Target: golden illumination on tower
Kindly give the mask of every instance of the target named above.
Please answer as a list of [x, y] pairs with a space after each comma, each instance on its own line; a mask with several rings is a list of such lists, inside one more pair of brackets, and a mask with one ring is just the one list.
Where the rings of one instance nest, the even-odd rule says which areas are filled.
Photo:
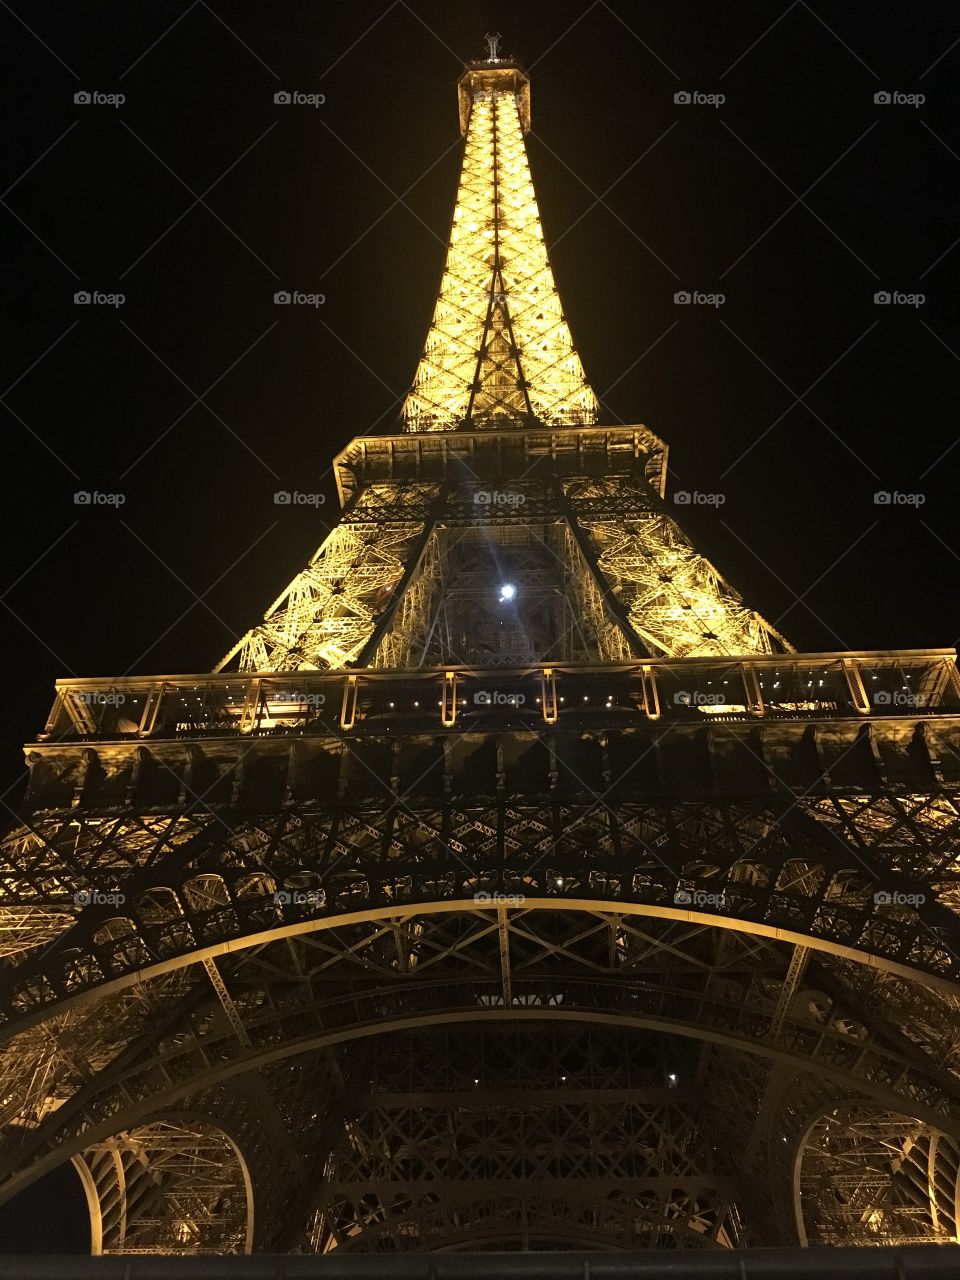
[[529, 81], [516, 66], [496, 60], [471, 65], [459, 82], [460, 113], [466, 144], [446, 263], [425, 348], [402, 413], [408, 430], [424, 431], [521, 426], [536, 422], [571, 426], [596, 424], [599, 409], [573, 344], [550, 267], [524, 142], [530, 121]]
[[[499, 59], [493, 37], [488, 60], [470, 63], [458, 83], [460, 122], [466, 145], [447, 259], [425, 349], [403, 409], [405, 433], [355, 440], [334, 463], [344, 512], [312, 558], [254, 626], [227, 653], [215, 670], [274, 671], [417, 667], [490, 657], [503, 664], [506, 645], [514, 662], [599, 661], [769, 653], [791, 648], [696, 549], [663, 500], [666, 447], [647, 427], [604, 427], [565, 320], [546, 249], [523, 139], [530, 126], [530, 80], [512, 61]], [[531, 576], [518, 598], [510, 624], [476, 604], [500, 571]]]

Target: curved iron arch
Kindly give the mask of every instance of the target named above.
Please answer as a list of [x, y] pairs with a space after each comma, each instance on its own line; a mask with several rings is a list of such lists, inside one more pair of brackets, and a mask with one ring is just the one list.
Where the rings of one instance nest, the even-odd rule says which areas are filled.
[[[182, 1133], [199, 1126], [223, 1139], [233, 1153], [245, 1192], [244, 1253], [252, 1253], [255, 1221], [255, 1193], [250, 1165], [240, 1143], [228, 1124], [207, 1114], [177, 1108], [147, 1117], [137, 1126], [117, 1131], [109, 1140], [117, 1146], [113, 1156], [114, 1175], [110, 1186], [119, 1201], [126, 1202], [126, 1175], [119, 1157], [124, 1145], [136, 1141], [138, 1134], [155, 1124], [180, 1125]], [[104, 1198], [106, 1190], [102, 1177], [97, 1178], [92, 1166], [92, 1149], [88, 1148], [68, 1158], [79, 1173], [85, 1191], [91, 1222], [91, 1253], [97, 1256], [104, 1251]], [[110, 1252], [125, 1252], [122, 1248]], [[149, 1176], [149, 1165], [144, 1171]]]
[[[0, 1042], [71, 1008], [180, 968], [284, 939], [343, 929], [357, 924], [374, 923], [386, 917], [398, 920], [454, 913], [474, 915], [495, 910], [495, 905], [465, 897], [398, 903], [392, 908], [365, 906], [356, 910], [288, 918], [282, 905], [259, 902], [246, 908], [261, 928], [247, 933], [239, 932], [206, 945], [193, 945], [162, 958], [152, 947], [152, 962], [142, 946], [130, 951], [123, 937], [112, 940], [114, 954], [120, 956], [119, 971], [109, 977], [112, 965], [104, 959], [106, 945], [66, 951], [62, 944], [68, 941], [72, 930], [62, 937], [60, 948], [48, 948], [41, 959], [28, 983], [20, 968], [11, 972], [22, 975], [18, 989], [7, 991], [7, 1020], [0, 1028]], [[914, 980], [939, 991], [960, 995], [960, 969], [951, 977], [931, 972], [923, 964], [909, 964], [881, 955], [877, 951], [840, 942], [813, 932], [790, 928], [725, 913], [661, 904], [648, 904], [601, 896], [528, 896], [519, 891], [513, 897], [522, 898], [521, 911], [618, 912], [625, 915], [666, 920], [680, 920], [805, 947]], [[56, 984], [49, 978], [57, 961], [60, 965], [60, 981]], [[191, 927], [185, 917], [173, 921], [179, 931]], [[66, 961], [71, 964], [73, 977], [65, 984]], [[177, 892], [169, 885], [157, 885], [173, 895]], [[241, 911], [233, 904], [230, 911], [239, 917]], [[96, 921], [97, 928], [102, 930], [104, 921]]]
[[[474, 997], [457, 1008], [410, 1013], [387, 1020], [374, 1007], [366, 1023], [320, 1033], [242, 1054], [181, 1081], [157, 1094], [149, 1068], [143, 1077], [141, 1101], [118, 1113], [113, 1101], [119, 1086], [130, 1092], [131, 1076], [100, 1081], [101, 1107], [107, 1118], [97, 1119], [94, 1111], [67, 1102], [51, 1119], [59, 1124], [43, 1126], [34, 1139], [33, 1151], [46, 1145], [48, 1150], [34, 1159], [8, 1161], [6, 1186], [1, 1195], [4, 1200], [86, 1146], [115, 1132], [120, 1118], [127, 1129], [155, 1111], [198, 1089], [244, 1074], [255, 1067], [279, 1061], [318, 1048], [398, 1030], [477, 1020], [550, 1019], [627, 1026], [705, 1040], [816, 1072], [844, 1086], [859, 1089], [882, 1107], [905, 1111], [949, 1134], [960, 1137], [960, 1085], [953, 1081], [953, 1102], [947, 1111], [936, 1109], [944, 1097], [944, 1080], [925, 1077], [897, 1054], [875, 1051], [872, 1063], [869, 1045], [849, 1041], [823, 1027], [795, 1026], [788, 1018], [783, 1025], [794, 1038], [789, 1046], [745, 1035], [754, 1014], [749, 1010], [738, 1035], [720, 1018], [715, 1028], [654, 1015], [603, 1010], [594, 999], [562, 1009], [557, 1004], [520, 1008], [483, 1007], [476, 1004], [476, 983], [465, 984]], [[837, 1063], [871, 1069], [873, 1078], [861, 1078]], [[744, 1011], [739, 1005], [720, 1011], [733, 1020]], [[825, 1045], [838, 1057], [834, 1062], [826, 1052], [819, 1059], [816, 1052]], [[375, 992], [369, 1000], [384, 1000], [383, 992]], [[902, 1092], [891, 1086], [890, 1080], [896, 1080]]]

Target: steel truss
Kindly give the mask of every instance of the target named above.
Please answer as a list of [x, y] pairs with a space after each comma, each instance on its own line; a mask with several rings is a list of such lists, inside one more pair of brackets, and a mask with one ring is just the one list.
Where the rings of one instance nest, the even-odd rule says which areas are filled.
[[322, 544], [309, 563], [266, 612], [263, 622], [239, 641], [218, 666], [219, 671], [235, 659], [241, 670], [283, 670], [340, 668], [360, 656], [384, 604], [417, 563], [422, 552], [430, 502], [438, 496], [436, 485], [409, 485], [385, 493], [380, 486], [368, 487]]
[[168, 1252], [225, 1254], [248, 1251], [253, 1216], [242, 1157], [223, 1132], [206, 1121], [187, 1123], [164, 1119], [121, 1134], [86, 1150], [74, 1159], [87, 1190], [93, 1228], [92, 1253], [97, 1254], [128, 1254]]
[[470, 647], [479, 612], [487, 614], [481, 634], [503, 627], [497, 583], [512, 581], [518, 603], [511, 617], [512, 646], [500, 642], [504, 661], [616, 661], [638, 656], [681, 658], [706, 655], [765, 654], [790, 649], [786, 641], [743, 601], [707, 560], [698, 553], [645, 478], [646, 460], [635, 463], [640, 474], [586, 479], [506, 480], [492, 473], [467, 481], [377, 483], [362, 489], [308, 565], [268, 609], [263, 620], [227, 653], [217, 668], [256, 671], [333, 670], [351, 666], [396, 668], [497, 661], [492, 641]]
[[547, 254], [522, 134], [529, 128], [529, 90], [525, 77], [515, 70], [469, 70], [461, 84], [466, 145], [446, 264], [425, 347], [403, 414], [410, 431], [454, 430], [466, 424], [491, 427], [536, 421], [569, 426], [597, 422], [597, 402], [586, 381], [562, 309]]
[[314, 1191], [315, 1209], [308, 1236], [315, 1252], [378, 1250], [389, 1240], [394, 1249], [456, 1246], [527, 1249], [545, 1241], [620, 1248], [627, 1239], [646, 1246], [734, 1247], [742, 1235], [734, 1204], [741, 1190], [739, 1179], [725, 1171], [696, 1119], [697, 1099], [690, 1088], [679, 1088], [679, 1063], [665, 1060], [663, 1043], [613, 1028], [567, 1024], [526, 1028], [493, 1024], [469, 1033], [447, 1031], [388, 1036], [378, 1051], [375, 1067]]
[[850, 1103], [827, 1112], [810, 1131], [799, 1175], [801, 1202], [813, 1237], [834, 1244], [855, 1240], [893, 1245], [925, 1240], [956, 1241], [960, 1196], [960, 1150], [955, 1139], [899, 1113], [887, 1113]]
[[[164, 1122], [194, 1099], [216, 1130], [237, 1131], [213, 1093], [243, 1082], [247, 1128], [270, 1134], [269, 1155], [236, 1142], [253, 1171], [256, 1241], [274, 1248], [280, 1231], [274, 1206], [304, 1186], [286, 1248], [476, 1247], [484, 1240], [685, 1244], [783, 1239], [821, 1226], [797, 1218], [784, 1154], [807, 1150], [806, 1117], [823, 1105], [822, 1091], [794, 1114], [786, 1100], [795, 1080], [815, 1080], [829, 1101], [855, 1097], [868, 1114], [905, 1116], [916, 1132], [955, 1139], [960, 1118], [955, 898], [956, 793], [940, 763], [957, 717], [945, 707], [922, 722], [878, 721], [862, 751], [855, 709], [848, 738], [814, 754], [814, 786], [783, 746], [806, 741], [806, 721], [754, 716], [749, 751], [767, 785], [723, 767], [740, 727], [716, 723], [705, 771], [696, 764], [702, 726], [568, 732], [467, 729], [436, 738], [393, 723], [393, 734], [330, 730], [290, 740], [227, 676], [239, 712], [237, 749], [256, 725], [257, 763], [236, 756], [220, 709], [215, 735], [127, 740], [106, 720], [102, 737], [77, 741], [72, 692], [61, 692], [26, 824], [10, 838], [0, 880], [13, 913], [33, 905], [40, 925], [0, 976], [6, 1123], [0, 1169], [8, 1195], [54, 1165]], [[627, 1201], [609, 1199], [618, 1178], [568, 1187], [566, 1176], [540, 1182], [523, 1210], [502, 1176], [446, 1175], [418, 1192], [402, 1151], [385, 1202], [342, 1170], [343, 1115], [395, 1134], [358, 1055], [369, 1038], [390, 1034], [418, 1047], [431, 1026], [471, 1046], [476, 1027], [507, 1023], [536, 1035], [596, 1036], [610, 1027], [654, 1039], [710, 1102], [699, 1132], [737, 1158], [669, 1197], [648, 1168]], [[170, 1250], [198, 1244], [151, 1179], [153, 1210], [127, 1234], [105, 1233], [115, 1247], [163, 1235]], [[929, 693], [947, 688], [935, 657], [902, 658], [896, 676]], [[924, 727], [928, 790], [910, 792], [920, 775], [882, 744], [912, 741]], [[488, 1121], [435, 1098], [422, 1122], [457, 1132]], [[919, 907], [874, 901], [875, 886], [910, 889], [921, 878], [931, 897]], [[237, 1241], [239, 1206], [227, 1226], [212, 1209], [205, 1238]], [[566, 1095], [519, 1127], [527, 1134], [557, 1107], [572, 1125]], [[764, 1176], [772, 1191], [722, 1180], [741, 1170]], [[502, 1172], [525, 1155], [493, 1146], [487, 1154]], [[164, 704], [147, 690], [143, 714], [156, 731]], [[716, 671], [684, 666], [686, 683], [701, 688]], [[861, 656], [854, 683], [887, 668]], [[264, 804], [263, 777], [288, 782]], [[317, 1105], [318, 1090], [342, 1100], [332, 1112]], [[665, 1046], [701, 1043], [700, 1058]], [[202, 1184], [203, 1143], [196, 1141], [197, 1179]], [[798, 658], [798, 684], [821, 683], [809, 676]], [[266, 709], [280, 693], [260, 691]]]
[[957, 1238], [960, 1123], [960, 685], [952, 652], [797, 655], [694, 548], [665, 502], [666, 446], [644, 426], [601, 427], [553, 283], [524, 151], [530, 89], [519, 68], [497, 59], [470, 67], [459, 85], [466, 154], [445, 273], [400, 435], [354, 440], [334, 462], [343, 515], [306, 567], [210, 675], [61, 682], [45, 732], [27, 750], [32, 773], [22, 816], [0, 847], [0, 1199], [73, 1159], [88, 1193], [95, 1250], [118, 1253], [289, 1250], [338, 1254], [490, 1248], [691, 1248], [705, 1254], [752, 1243], [938, 1241]]
[[[612, 910], [590, 914], [562, 903], [507, 908], [474, 903], [458, 912], [405, 915], [394, 908], [362, 919], [342, 917], [333, 930], [287, 928], [270, 942], [262, 925], [242, 949], [216, 947], [221, 984], [214, 987], [198, 950], [173, 958], [170, 951], [192, 938], [207, 943], [231, 923], [232, 910], [217, 875], [190, 875], [179, 893], [149, 894], [149, 902], [170, 924], [143, 930], [143, 950], [124, 954], [140, 961], [124, 989], [104, 980], [65, 1015], [54, 1013], [11, 1038], [3, 1067], [11, 1082], [53, 1020], [62, 1054], [55, 1077], [10, 1120], [1, 1160], [9, 1191], [72, 1154], [146, 1123], [150, 1116], [218, 1083], [360, 1038], [406, 1028], [456, 1026], [465, 1046], [478, 1019], [497, 1028], [520, 1019], [529, 1037], [546, 1021], [568, 1036], [588, 1022], [704, 1040], [737, 1059], [750, 1054], [833, 1083], [834, 1096], [856, 1094], [874, 1106], [922, 1118], [933, 1131], [957, 1134], [960, 1116], [955, 1074], [940, 1067], [940, 1044], [905, 1044], [895, 1027], [912, 1003], [911, 985], [900, 980], [887, 994], [883, 1018], [845, 992], [832, 974], [833, 956], [808, 967], [786, 1013], [777, 1009], [791, 963], [781, 943], [730, 933], [720, 955], [715, 926], [691, 920], [663, 921]], [[457, 1223], [505, 1230], [493, 1200], [472, 1209], [451, 1189], [451, 1199], [425, 1216], [400, 1196], [386, 1216], [378, 1211], [367, 1224], [394, 1233], [397, 1204], [419, 1223], [411, 1239], [432, 1239]], [[579, 1229], [615, 1239], [614, 1219], [587, 1215]], [[305, 1113], [272, 1106], [287, 1118], [287, 1140], [296, 1144]], [[956, 1018], [955, 1002], [929, 991], [943, 1027]], [[102, 1063], [93, 1078], [76, 1063]], [[655, 1214], [643, 1230], [665, 1231]], [[169, 971], [182, 975], [185, 985], [169, 986]], [[140, 1018], [131, 1015], [132, 996], [139, 998]], [[566, 1095], [553, 1100], [569, 1109], [574, 1100]], [[688, 1204], [688, 1221], [703, 1221]], [[599, 1183], [590, 1194], [606, 1197]]]

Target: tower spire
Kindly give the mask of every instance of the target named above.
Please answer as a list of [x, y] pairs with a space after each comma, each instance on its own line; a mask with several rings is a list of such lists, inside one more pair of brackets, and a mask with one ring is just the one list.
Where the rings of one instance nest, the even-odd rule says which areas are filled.
[[587, 382], [562, 309], [547, 252], [524, 141], [530, 126], [530, 88], [528, 78], [513, 60], [500, 58], [500, 34], [487, 34], [488, 59], [468, 64], [458, 83], [460, 121], [466, 142], [445, 268], [426, 342], [402, 415], [409, 431], [518, 427], [538, 422], [565, 427], [597, 423], [598, 402]]

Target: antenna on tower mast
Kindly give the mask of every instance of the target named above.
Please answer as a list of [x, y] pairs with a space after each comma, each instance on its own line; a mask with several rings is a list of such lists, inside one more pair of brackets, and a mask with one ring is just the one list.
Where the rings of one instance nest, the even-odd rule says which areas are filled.
[[499, 62], [499, 50], [501, 38], [501, 33], [492, 34], [488, 33], [483, 37], [488, 46], [488, 62]]

